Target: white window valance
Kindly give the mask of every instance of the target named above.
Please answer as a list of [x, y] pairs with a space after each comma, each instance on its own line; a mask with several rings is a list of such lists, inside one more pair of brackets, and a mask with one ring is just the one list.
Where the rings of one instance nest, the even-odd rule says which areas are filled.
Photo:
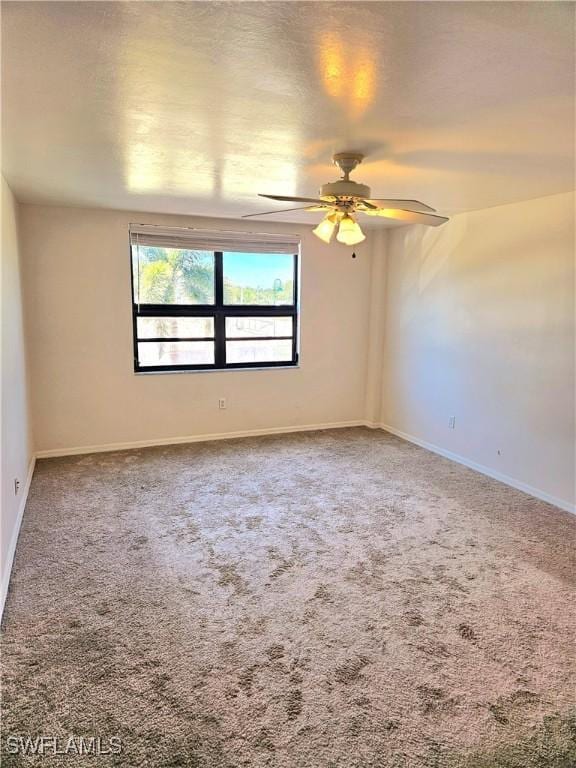
[[215, 230], [199, 229], [137, 224], [130, 224], [130, 241], [132, 245], [172, 248], [185, 248], [190, 250], [207, 251], [231, 251], [251, 253], [281, 253], [298, 254], [300, 245], [300, 239], [298, 235], [262, 233], [243, 231]]

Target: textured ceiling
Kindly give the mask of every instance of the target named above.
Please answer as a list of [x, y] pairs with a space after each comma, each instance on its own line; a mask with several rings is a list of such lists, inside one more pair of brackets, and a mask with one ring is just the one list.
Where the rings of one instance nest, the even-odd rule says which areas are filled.
[[[2, 4], [3, 169], [19, 200], [165, 212], [232, 216], [287, 206], [258, 200], [256, 192], [313, 195], [321, 183], [338, 177], [330, 161], [332, 152], [353, 149], [368, 155], [354, 178], [372, 186], [373, 197], [416, 197], [449, 214], [557, 193], [574, 188], [574, 3], [555, 2], [111, 2], [10, 2]], [[277, 220], [310, 221], [309, 214], [277, 214]]]

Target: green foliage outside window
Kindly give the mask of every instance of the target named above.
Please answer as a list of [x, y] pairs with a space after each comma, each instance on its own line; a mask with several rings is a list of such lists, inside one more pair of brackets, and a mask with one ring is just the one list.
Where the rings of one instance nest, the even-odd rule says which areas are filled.
[[239, 286], [232, 283], [228, 280], [224, 280], [224, 303], [235, 305], [280, 305], [292, 304], [293, 300], [293, 280], [284, 281], [276, 280], [273, 288], [264, 288], [249, 286]]
[[179, 249], [147, 247], [134, 250], [136, 259], [139, 249], [139, 302], [149, 304], [173, 304], [177, 303], [210, 304], [214, 302], [214, 270], [213, 255], [209, 253]]

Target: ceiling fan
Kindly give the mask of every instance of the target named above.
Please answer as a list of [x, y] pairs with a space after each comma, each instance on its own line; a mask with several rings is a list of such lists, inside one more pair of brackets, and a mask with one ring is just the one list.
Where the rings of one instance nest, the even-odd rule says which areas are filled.
[[352, 152], [343, 152], [334, 155], [333, 161], [343, 172], [342, 178], [335, 182], [324, 184], [319, 191], [319, 198], [314, 198], [259, 194], [259, 196], [275, 200], [308, 203], [308, 205], [291, 208], [246, 215], [241, 218], [246, 218], [290, 211], [301, 210], [313, 212], [326, 211], [326, 216], [313, 231], [315, 235], [325, 242], [329, 244], [337, 228], [336, 239], [343, 244], [352, 246], [365, 240], [365, 236], [356, 220], [355, 216], [360, 213], [370, 216], [378, 216], [408, 223], [418, 223], [430, 226], [439, 226], [449, 219], [436, 214], [433, 208], [416, 200], [400, 199], [373, 199], [369, 186], [350, 180], [349, 175], [364, 158], [363, 154]]

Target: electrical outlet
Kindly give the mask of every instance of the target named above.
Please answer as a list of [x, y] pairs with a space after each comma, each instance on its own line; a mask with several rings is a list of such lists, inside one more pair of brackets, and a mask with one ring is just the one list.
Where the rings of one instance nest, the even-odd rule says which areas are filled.
[[454, 416], [450, 416], [449, 419], [448, 425], [449, 429], [455, 429], [456, 417]]
[[15, 478], [14, 481], [14, 492], [16, 496], [19, 492], [20, 486], [20, 482], [19, 480]]
[[218, 408], [221, 409], [226, 409], [227, 405], [226, 404], [226, 399], [224, 398], [220, 398], [218, 401]]

